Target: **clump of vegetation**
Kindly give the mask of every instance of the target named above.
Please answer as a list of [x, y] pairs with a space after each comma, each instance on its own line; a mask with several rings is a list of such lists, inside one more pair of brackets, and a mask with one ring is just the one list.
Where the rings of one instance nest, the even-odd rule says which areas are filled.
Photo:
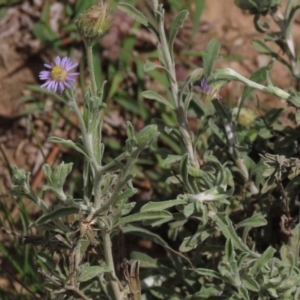
[[[44, 299], [164, 299], [180, 300], [233, 299], [298, 299], [300, 290], [299, 246], [300, 238], [299, 209], [299, 186], [300, 178], [299, 141], [300, 106], [298, 48], [294, 46], [291, 30], [295, 15], [300, 7], [295, 1], [289, 1], [284, 14], [278, 12], [279, 1], [258, 1], [252, 0], [236, 1], [236, 5], [253, 13], [255, 28], [266, 33], [266, 41], [252, 40], [257, 51], [271, 56], [269, 64], [258, 69], [248, 79], [229, 68], [215, 70], [214, 65], [219, 56], [220, 42], [211, 40], [202, 54], [203, 67], [194, 69], [182, 82], [177, 81], [175, 69], [174, 41], [188, 14], [186, 10], [180, 11], [173, 20], [169, 32], [165, 30], [165, 9], [157, 0], [152, 0], [152, 12], [146, 15], [127, 2], [119, 2], [116, 6], [153, 33], [157, 41], [157, 59], [144, 63], [144, 71], [150, 74], [158, 69], [165, 73], [168, 84], [165, 94], [152, 90], [143, 91], [138, 95], [159, 105], [161, 115], [170, 115], [169, 120], [154, 118], [137, 133], [129, 120], [126, 129], [127, 137], [119, 154], [107, 160], [107, 148], [102, 133], [106, 97], [105, 80], [100, 84], [95, 72], [93, 45], [110, 26], [112, 21], [111, 10], [100, 1], [77, 17], [76, 25], [85, 47], [91, 84], [84, 95], [83, 111], [79, 106], [74, 81], [78, 73], [72, 70], [77, 66], [69, 57], [57, 57], [54, 63], [46, 64], [47, 71], [42, 71], [40, 76], [49, 92], [54, 93], [76, 114], [80, 130], [79, 141], [51, 137], [49, 141], [77, 151], [83, 157], [82, 190], [75, 198], [65, 183], [74, 163], [62, 163], [54, 169], [46, 163], [43, 168], [47, 181], [42, 191], [55, 194], [56, 202], [50, 205], [30, 187], [30, 174], [16, 167], [12, 168], [12, 195], [30, 198], [43, 212], [29, 226], [36, 229], [39, 234], [19, 237], [25, 243], [33, 244], [40, 267], [38, 271], [43, 279], [42, 293]], [[138, 189], [133, 186], [139, 160], [145, 151], [160, 168], [168, 171], [169, 177], [160, 180], [160, 198], [144, 203], [132, 200]], [[288, 126], [279, 119], [284, 110], [276, 107], [263, 114], [245, 107], [245, 102], [256, 89], [283, 99], [294, 109], [289, 116], [294, 126]], [[124, 253], [122, 264], [116, 260], [115, 250], [129, 234], [145, 238], [161, 246], [167, 255], [158, 257], [153, 253], [135, 251]], [[273, 85], [269, 76], [275, 59], [287, 66], [295, 80], [295, 90], [286, 91]], [[231, 81], [239, 81], [245, 85], [236, 107], [228, 107], [220, 95], [220, 89]], [[279, 26], [280, 32], [270, 32], [268, 24], [259, 22], [260, 17], [269, 14]], [[200, 121], [196, 134], [190, 130], [188, 122], [191, 113]], [[276, 54], [266, 43], [270, 40], [278, 44], [285, 55]], [[160, 142], [167, 136], [171, 145], [179, 146], [168, 148]], [[174, 198], [164, 198], [171, 193]]]

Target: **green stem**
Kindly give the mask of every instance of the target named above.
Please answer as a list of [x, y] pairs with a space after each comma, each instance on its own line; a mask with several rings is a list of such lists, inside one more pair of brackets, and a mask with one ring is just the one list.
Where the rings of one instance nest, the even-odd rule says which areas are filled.
[[71, 97], [71, 104], [76, 114], [78, 119], [83, 141], [84, 147], [87, 152], [89, 159], [95, 173], [96, 173], [99, 167], [99, 166], [95, 158], [92, 145], [92, 136], [86, 131], [86, 127], [81, 113], [78, 106], [76, 101], [74, 97]]
[[65, 286], [65, 289], [72, 292], [81, 298], [81, 299], [86, 300], [90, 300], [90, 298], [86, 296], [85, 295], [84, 293], [80, 291], [77, 287], [73, 286]]
[[158, 29], [159, 35], [159, 41], [161, 45], [162, 55], [163, 53], [165, 67], [168, 71], [168, 77], [170, 85], [171, 92], [175, 103], [177, 108], [177, 118], [180, 132], [182, 137], [191, 162], [196, 168], [200, 167], [199, 163], [195, 156], [192, 140], [188, 130], [188, 126], [183, 107], [183, 103], [180, 102], [179, 95], [178, 90], [179, 92], [178, 84], [176, 79], [175, 64], [171, 56], [170, 51], [165, 32], [164, 25], [164, 21], [163, 16], [159, 13]]
[[108, 264], [109, 271], [110, 269], [112, 279], [110, 280], [110, 284], [112, 291], [114, 295], [114, 300], [122, 300], [122, 298], [118, 283], [118, 280], [116, 276], [115, 270], [112, 253], [112, 243], [110, 237], [110, 235], [106, 228], [102, 225], [101, 233], [105, 259], [107, 266]]
[[100, 171], [100, 170], [95, 173], [94, 184], [94, 207], [96, 210], [100, 208], [102, 204], [101, 198], [102, 200], [102, 195], [101, 182], [102, 174]]
[[85, 42], [86, 53], [87, 57], [88, 67], [91, 78], [92, 84], [92, 93], [94, 97], [97, 93], [97, 88], [95, 76], [93, 61], [93, 56], [92, 43], [90, 42]]
[[126, 179], [132, 167], [136, 161], [140, 152], [139, 150], [135, 150], [128, 159], [128, 161], [119, 177], [118, 182], [116, 186], [112, 195], [108, 201], [94, 213], [94, 215], [98, 215], [108, 210], [109, 207], [114, 205], [119, 193], [126, 182], [124, 182]]

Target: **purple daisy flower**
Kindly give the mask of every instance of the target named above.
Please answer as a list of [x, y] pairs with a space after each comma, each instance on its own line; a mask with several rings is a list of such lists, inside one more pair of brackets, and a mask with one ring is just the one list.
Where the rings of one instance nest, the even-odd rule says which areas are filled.
[[58, 56], [55, 58], [55, 62], [48, 64], [43, 65], [50, 70], [44, 70], [39, 73], [39, 79], [47, 81], [40, 87], [50, 90], [62, 93], [66, 87], [67, 88], [72, 89], [72, 85], [75, 81], [75, 77], [80, 73], [70, 73], [69, 71], [75, 68], [79, 64], [73, 61], [68, 57], [64, 57], [62, 58]]
[[206, 78], [202, 78], [199, 85], [195, 86], [210, 100], [215, 99], [220, 99], [221, 97], [219, 95], [219, 91], [218, 89], [214, 89], [209, 85], [207, 80]]

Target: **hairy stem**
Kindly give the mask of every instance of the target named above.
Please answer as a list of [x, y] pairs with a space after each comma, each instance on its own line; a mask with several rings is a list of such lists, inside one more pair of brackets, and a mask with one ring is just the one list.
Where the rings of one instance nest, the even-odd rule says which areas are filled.
[[122, 300], [121, 292], [120, 291], [117, 277], [116, 276], [115, 270], [112, 253], [112, 243], [110, 238], [110, 234], [105, 227], [105, 226], [102, 225], [101, 233], [105, 259], [107, 265], [111, 273], [112, 280], [110, 280], [110, 284], [112, 291], [114, 295], [114, 300]]
[[88, 67], [91, 78], [92, 88], [92, 93], [94, 97], [97, 93], [97, 88], [95, 76], [93, 61], [93, 56], [92, 43], [90, 42], [85, 42], [85, 46], [86, 50], [87, 58]]
[[76, 101], [74, 97], [72, 97], [71, 100], [72, 101], [71, 103], [72, 107], [74, 110], [79, 122], [79, 124], [81, 131], [83, 142], [84, 147], [89, 157], [88, 159], [89, 159], [95, 173], [98, 170], [99, 166], [95, 158], [92, 145], [92, 139], [90, 134], [86, 131], [86, 127], [81, 113], [78, 106]]
[[164, 59], [164, 63], [167, 70], [168, 77], [170, 85], [171, 92], [175, 103], [177, 108], [177, 118], [179, 125], [179, 129], [183, 139], [185, 145], [189, 155], [190, 160], [195, 167], [198, 168], [200, 167], [199, 163], [194, 153], [193, 145], [190, 134], [189, 134], [187, 121], [184, 112], [183, 107], [183, 103], [180, 103], [178, 92], [179, 91], [178, 84], [176, 80], [175, 64], [170, 54], [170, 51], [165, 32], [164, 25], [164, 20], [162, 15], [159, 15], [158, 29], [159, 35], [159, 41], [161, 45], [162, 52]]

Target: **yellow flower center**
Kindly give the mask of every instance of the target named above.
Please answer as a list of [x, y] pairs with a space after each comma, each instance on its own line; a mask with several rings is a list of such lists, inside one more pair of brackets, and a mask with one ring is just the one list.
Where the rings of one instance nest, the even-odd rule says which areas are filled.
[[67, 71], [61, 66], [54, 66], [51, 72], [51, 75], [52, 79], [53, 79], [60, 82], [64, 82], [66, 79], [67, 75]]

